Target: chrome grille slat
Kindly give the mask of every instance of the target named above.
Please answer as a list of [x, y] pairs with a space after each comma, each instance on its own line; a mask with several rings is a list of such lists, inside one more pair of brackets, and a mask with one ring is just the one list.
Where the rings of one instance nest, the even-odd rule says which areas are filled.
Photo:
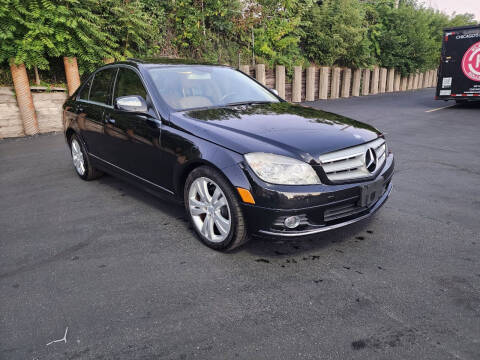
[[[369, 177], [377, 173], [385, 161], [386, 157], [386, 146], [384, 138], [379, 138], [370, 142], [349, 148], [336, 151], [319, 156], [319, 160], [329, 180], [337, 182], [342, 181], [356, 180]], [[375, 153], [377, 160], [376, 167], [372, 174], [367, 168], [365, 162], [365, 157], [366, 151], [371, 147]]]
[[356, 169], [362, 166], [364, 164], [363, 163], [359, 157], [354, 157], [356, 158], [349, 158], [344, 161], [340, 160], [326, 164], [323, 165], [323, 168], [326, 173], [333, 173], [345, 170], [346, 168], [351, 169]]

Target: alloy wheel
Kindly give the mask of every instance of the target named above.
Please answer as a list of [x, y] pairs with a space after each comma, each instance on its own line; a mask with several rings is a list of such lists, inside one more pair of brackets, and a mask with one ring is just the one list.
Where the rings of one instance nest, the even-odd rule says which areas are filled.
[[214, 181], [206, 177], [199, 177], [193, 181], [189, 189], [188, 206], [194, 224], [199, 232], [208, 240], [214, 243], [220, 243], [226, 239], [230, 232], [231, 226], [231, 214], [228, 202], [223, 191]]
[[84, 158], [80, 145], [76, 139], [73, 139], [71, 143], [71, 151], [73, 163], [75, 168], [78, 173], [82, 176], [84, 175], [86, 170]]

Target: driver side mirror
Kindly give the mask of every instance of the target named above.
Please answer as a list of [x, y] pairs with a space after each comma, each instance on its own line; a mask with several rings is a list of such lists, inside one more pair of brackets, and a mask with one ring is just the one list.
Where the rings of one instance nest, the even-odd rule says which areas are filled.
[[277, 90], [272, 88], [269, 90], [275, 94], [275, 95], [279, 96], [279, 94]]
[[119, 97], [114, 100], [114, 104], [117, 109], [129, 112], [134, 112], [145, 113], [148, 111], [148, 107], [145, 101], [142, 96], [136, 95], [129, 96], [125, 96]]

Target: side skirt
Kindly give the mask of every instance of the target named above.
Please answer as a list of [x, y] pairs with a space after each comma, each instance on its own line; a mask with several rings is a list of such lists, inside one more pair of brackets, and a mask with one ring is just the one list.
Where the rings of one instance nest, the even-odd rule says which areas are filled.
[[125, 181], [142, 189], [161, 199], [165, 199], [179, 203], [183, 203], [182, 202], [177, 195], [172, 191], [154, 183], [148, 180], [138, 176], [126, 170], [96, 156], [90, 153], [89, 154], [90, 158], [93, 166], [98, 169], [113, 176], [118, 177]]

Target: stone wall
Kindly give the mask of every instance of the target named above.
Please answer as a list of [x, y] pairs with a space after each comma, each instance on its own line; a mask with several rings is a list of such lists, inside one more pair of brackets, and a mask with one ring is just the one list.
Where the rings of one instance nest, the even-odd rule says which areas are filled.
[[62, 112], [62, 106], [67, 97], [66, 92], [32, 92], [34, 104], [37, 114], [40, 133], [56, 131], [63, 131]]
[[[40, 133], [59, 131], [63, 131], [62, 116], [62, 106], [67, 96], [65, 91], [39, 92], [32, 91], [32, 94], [37, 116]], [[0, 138], [24, 136], [23, 124], [17, 104], [15, 95], [12, 89], [7, 87], [0, 87]]]
[[17, 104], [16, 98], [11, 88], [1, 87], [0, 90], [0, 138], [13, 137], [24, 136], [23, 124]]

